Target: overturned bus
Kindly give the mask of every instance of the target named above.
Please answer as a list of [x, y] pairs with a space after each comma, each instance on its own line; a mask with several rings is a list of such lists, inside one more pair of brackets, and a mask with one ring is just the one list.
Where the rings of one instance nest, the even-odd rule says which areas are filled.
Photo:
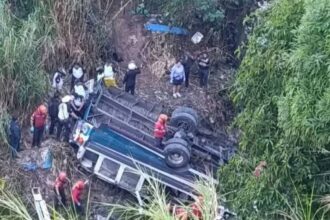
[[[99, 85], [95, 89], [83, 119], [77, 122], [73, 130], [70, 142], [75, 148], [79, 148], [77, 155], [83, 168], [93, 173], [105, 181], [116, 185], [134, 194], [140, 204], [142, 204], [142, 199], [146, 194], [146, 188], [149, 184], [148, 180], [152, 179], [173, 191], [176, 195], [195, 197], [196, 193], [194, 184], [197, 179], [202, 179], [215, 181], [213, 177], [219, 167], [227, 161], [233, 153], [234, 143], [224, 135], [220, 137], [200, 126], [198, 115], [192, 108], [180, 107], [173, 111], [169, 121], [167, 134], [164, 143], [164, 149], [157, 148], [153, 134], [154, 124], [157, 118], [164, 110], [160, 104], [152, 104], [124, 92], [117, 88], [106, 89]], [[225, 208], [221, 207], [223, 213], [229, 213]]]

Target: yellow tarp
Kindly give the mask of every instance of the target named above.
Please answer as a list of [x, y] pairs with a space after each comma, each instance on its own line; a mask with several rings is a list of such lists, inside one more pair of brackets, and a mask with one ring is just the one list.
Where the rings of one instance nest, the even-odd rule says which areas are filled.
[[104, 83], [106, 87], [117, 87], [117, 86], [116, 82], [114, 78], [104, 78], [103, 81], [104, 79]]

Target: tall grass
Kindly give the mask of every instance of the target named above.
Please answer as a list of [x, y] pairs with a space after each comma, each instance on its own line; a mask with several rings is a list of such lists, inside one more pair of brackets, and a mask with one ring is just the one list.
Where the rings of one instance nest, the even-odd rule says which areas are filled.
[[[111, 207], [111, 212], [116, 214], [115, 215], [120, 215], [120, 219], [129, 220], [135, 219], [138, 220], [148, 219], [157, 220], [177, 220], [178, 218], [170, 208], [170, 204], [169, 202], [167, 193], [165, 192], [165, 188], [161, 186], [156, 182], [152, 179], [146, 177], [146, 181], [148, 182], [148, 187], [146, 190], [148, 196], [144, 202], [144, 203], [141, 207], [137, 204], [132, 204], [128, 203], [123, 205], [117, 204], [104, 204]], [[216, 219], [218, 205], [219, 207], [218, 200], [219, 200], [215, 185], [213, 181], [202, 180], [195, 183], [195, 188], [196, 192], [204, 198], [203, 202], [200, 207], [202, 212], [203, 220], [212, 220]], [[176, 203], [177, 203], [176, 207], [186, 210], [187, 213], [189, 213], [189, 219], [198, 219], [191, 215], [190, 215], [192, 210], [190, 206], [191, 202], [185, 203], [177, 200]]]
[[4, 192], [6, 191], [1, 190], [0, 195], [0, 215], [2, 220], [33, 220], [33, 218], [29, 213], [26, 206], [25, 206], [20, 198], [16, 195], [9, 192]]

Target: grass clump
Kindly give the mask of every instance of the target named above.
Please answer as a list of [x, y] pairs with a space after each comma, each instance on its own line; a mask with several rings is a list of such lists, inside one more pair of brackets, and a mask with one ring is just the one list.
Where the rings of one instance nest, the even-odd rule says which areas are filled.
[[[192, 202], [186, 202], [177, 200], [170, 202], [169, 198], [166, 192], [165, 193], [165, 188], [161, 186], [154, 180], [147, 177], [146, 180], [148, 183], [148, 187], [146, 190], [148, 196], [145, 200], [143, 205], [133, 204], [128, 203], [123, 205], [117, 204], [104, 204], [111, 207], [111, 213], [115, 213], [115, 215], [119, 215], [120, 219], [127, 220], [135, 219], [140, 220], [148, 219], [159, 220], [176, 220], [181, 218], [175, 215], [175, 211], [171, 208], [174, 203], [176, 204], [175, 207], [184, 210], [188, 215], [189, 219], [198, 219], [196, 216], [192, 215]], [[200, 207], [201, 212], [204, 220], [214, 220], [218, 216], [219, 198], [217, 197], [217, 193], [214, 181], [201, 180], [196, 182], [195, 189], [197, 194], [203, 197], [203, 201]]]

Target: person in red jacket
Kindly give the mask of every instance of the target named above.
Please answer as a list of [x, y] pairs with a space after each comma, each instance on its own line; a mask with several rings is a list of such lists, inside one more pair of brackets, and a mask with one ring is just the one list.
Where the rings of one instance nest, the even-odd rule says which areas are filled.
[[199, 195], [197, 199], [191, 206], [191, 213], [193, 218], [195, 219], [202, 220], [203, 218], [202, 213], [203, 207], [202, 209], [204, 202], [204, 198], [201, 194], [200, 197]]
[[57, 203], [61, 202], [61, 205], [66, 206], [66, 199], [65, 190], [65, 186], [67, 182], [67, 176], [65, 172], [60, 172], [58, 177], [56, 179], [54, 184], [55, 198], [55, 208], [57, 208], [59, 204]]
[[85, 185], [84, 181], [80, 180], [75, 183], [72, 189], [72, 196], [73, 204], [75, 208], [75, 209], [78, 213], [82, 213], [83, 212], [83, 208], [81, 202], [81, 196], [85, 187]]
[[40, 105], [34, 113], [32, 114], [31, 119], [31, 131], [33, 132], [33, 136], [32, 147], [36, 146], [40, 147], [40, 145], [42, 138], [47, 122], [47, 115], [48, 117], [47, 109], [45, 105]]
[[168, 119], [168, 116], [164, 114], [160, 114], [156, 123], [155, 122], [154, 131], [154, 136], [156, 140], [156, 146], [160, 148], [162, 148], [162, 142], [166, 134], [166, 123]]

